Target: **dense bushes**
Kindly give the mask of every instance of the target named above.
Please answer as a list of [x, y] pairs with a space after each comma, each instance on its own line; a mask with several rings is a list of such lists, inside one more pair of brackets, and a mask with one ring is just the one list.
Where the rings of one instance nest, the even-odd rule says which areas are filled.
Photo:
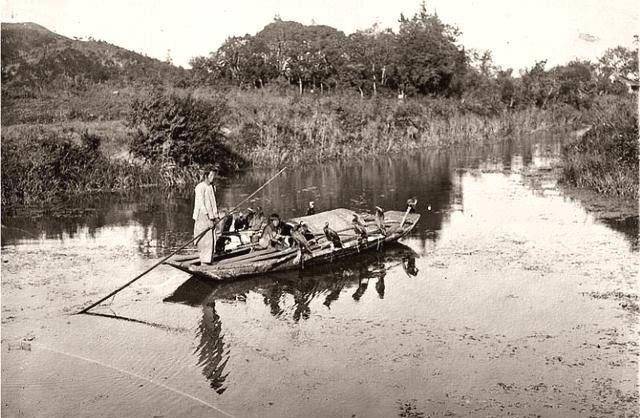
[[232, 154], [223, 142], [223, 119], [227, 113], [226, 101], [222, 96], [212, 95], [206, 99], [196, 99], [190, 94], [183, 96], [176, 94], [166, 94], [158, 89], [145, 97], [134, 100], [126, 122], [135, 129], [130, 148], [132, 155], [150, 163], [175, 165], [182, 167], [201, 165], [212, 165], [219, 171], [225, 172], [238, 167], [241, 161], [238, 157]]
[[1, 145], [2, 161], [2, 209], [5, 211], [17, 205], [41, 205], [80, 193], [95, 191], [112, 191], [152, 185], [161, 185], [184, 184], [195, 181], [197, 177], [196, 170], [180, 169], [158, 166], [145, 166], [120, 159], [113, 159], [105, 157], [100, 150], [102, 138], [92, 133], [84, 132], [79, 142], [48, 127], [38, 127], [38, 129], [15, 131], [10, 135], [3, 134]]
[[625, 197], [638, 198], [638, 120], [636, 96], [631, 96], [602, 97], [597, 101], [589, 112], [584, 114], [583, 121], [591, 125], [591, 129], [582, 136], [564, 146], [564, 161], [563, 171], [564, 179], [569, 183], [578, 187], [587, 187], [603, 193]]
[[43, 129], [33, 138], [26, 139], [2, 138], [2, 205], [31, 201], [37, 198], [48, 199], [52, 196], [62, 192], [77, 189], [80, 183], [86, 182], [87, 174], [95, 170], [98, 163], [98, 154], [90, 152], [86, 145], [78, 145], [66, 140], [61, 140], [52, 136], [51, 132]]

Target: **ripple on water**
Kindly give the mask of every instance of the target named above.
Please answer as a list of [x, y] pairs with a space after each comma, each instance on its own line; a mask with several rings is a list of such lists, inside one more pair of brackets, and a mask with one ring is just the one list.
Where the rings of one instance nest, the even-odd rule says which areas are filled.
[[[148, 194], [136, 202], [114, 197], [95, 201], [95, 209], [69, 222], [47, 217], [6, 219], [7, 227], [23, 229], [33, 236], [8, 229], [2, 231], [3, 410], [10, 415], [19, 408], [37, 415], [45, 404], [48, 415], [126, 415], [209, 416], [218, 412], [194, 398], [238, 416], [302, 416], [318, 410], [327, 415], [392, 416], [533, 414], [569, 416], [591, 411], [633, 412], [638, 350], [631, 343], [637, 314], [619, 304], [637, 299], [637, 221], [603, 222], [557, 186], [552, 169], [532, 176], [537, 167], [549, 168], [559, 147], [512, 143], [481, 150], [452, 150], [300, 168], [268, 186], [254, 202], [286, 217], [302, 214], [311, 199], [317, 207], [402, 208], [408, 196], [417, 195], [422, 218], [414, 232], [399, 245], [322, 268], [214, 285], [161, 266], [99, 311], [134, 318], [135, 322], [92, 316], [65, 316], [133, 277], [191, 234], [191, 195]], [[228, 206], [257, 188], [271, 173], [252, 170], [218, 189], [220, 205]], [[32, 337], [32, 350], [9, 349], [9, 341]], [[635, 227], [636, 244], [628, 237]]]

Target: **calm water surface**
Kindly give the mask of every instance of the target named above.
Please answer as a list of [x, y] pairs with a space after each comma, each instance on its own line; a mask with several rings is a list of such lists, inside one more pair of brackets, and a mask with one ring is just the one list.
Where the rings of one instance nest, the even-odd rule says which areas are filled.
[[[203, 416], [386, 416], [541, 414], [547, 416], [581, 416], [633, 411], [637, 400], [637, 303], [638, 216], [601, 222], [559, 188], [551, 168], [561, 148], [557, 140], [513, 142], [470, 150], [430, 151], [291, 169], [250, 203], [287, 217], [303, 214], [310, 199], [320, 210], [344, 207], [371, 212], [374, 206], [403, 211], [407, 197], [418, 196], [421, 220], [409, 237], [380, 251], [321, 268], [221, 284], [199, 280], [163, 265], [95, 311], [128, 319], [68, 315], [124, 283], [191, 236], [191, 193], [156, 193], [77, 200], [56, 215], [3, 218], [2, 241], [2, 413], [50, 416], [86, 415]], [[218, 185], [218, 204], [231, 207], [260, 186], [273, 172], [250, 171]]]

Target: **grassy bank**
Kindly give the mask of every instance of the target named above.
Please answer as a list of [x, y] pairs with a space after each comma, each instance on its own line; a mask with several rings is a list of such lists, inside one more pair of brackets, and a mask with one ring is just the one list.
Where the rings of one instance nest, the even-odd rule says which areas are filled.
[[82, 193], [93, 192], [121, 191], [153, 185], [176, 185], [192, 183], [197, 179], [197, 170], [158, 165], [146, 165], [120, 158], [107, 156], [101, 150], [102, 137], [88, 131], [80, 134], [75, 132], [48, 126], [9, 129], [8, 133], [3, 128], [2, 143], [2, 206], [3, 212], [22, 205], [42, 206], [61, 199]]
[[[539, 130], [571, 126], [576, 120], [575, 112], [571, 108], [559, 107], [544, 110], [533, 107], [522, 110], [485, 114], [469, 108], [461, 101], [445, 99], [406, 99], [384, 98], [362, 99], [354, 95], [301, 96], [263, 89], [259, 91], [233, 91], [227, 94], [219, 125], [224, 134], [218, 139], [223, 147], [250, 165], [264, 167], [316, 163], [334, 159], [389, 153], [407, 152], [421, 148], [476, 144], [524, 135]], [[132, 126], [123, 120], [83, 120], [79, 118], [48, 124], [21, 124], [2, 127], [2, 202], [4, 209], [26, 204], [44, 204], [79, 193], [121, 190], [147, 186], [168, 186], [195, 182], [197, 169], [194, 165], [184, 166], [170, 159], [148, 161], [131, 156], [133, 138], [155, 138], [150, 142], [160, 152], [169, 143], [176, 143], [176, 128], [181, 128], [178, 135], [191, 134], [182, 122], [166, 122], [162, 114], [155, 113], [145, 119], [158, 121], [159, 131], [150, 132], [147, 126]], [[190, 91], [178, 89], [166, 93], [184, 97], [189, 95], [204, 102], [219, 100], [219, 92], [204, 88]], [[139, 97], [143, 103], [135, 112], [145, 112], [145, 90]], [[187, 119], [194, 118], [195, 108], [191, 107]], [[176, 110], [169, 105], [172, 118]], [[216, 166], [230, 166], [222, 163]]]
[[571, 109], [562, 107], [552, 110], [542, 110], [534, 107], [516, 111], [507, 111], [494, 114], [483, 114], [469, 110], [460, 101], [445, 99], [419, 99], [401, 100], [386, 98], [361, 99], [353, 96], [308, 97], [272, 95], [267, 92], [260, 92], [252, 94], [237, 93], [230, 96], [229, 101], [230, 112], [227, 124], [231, 129], [228, 145], [255, 166], [274, 166], [285, 163], [318, 163], [328, 160], [345, 157], [404, 152], [422, 148], [473, 144], [495, 141], [509, 137], [522, 136], [538, 130], [571, 125], [574, 117]]
[[639, 174], [638, 159], [638, 129], [637, 96], [628, 94], [628, 96], [604, 97], [599, 98], [591, 109], [583, 114], [583, 122], [592, 127], [584, 135], [565, 145], [563, 152], [563, 178], [567, 183], [580, 188], [588, 188], [604, 194], [625, 198], [638, 199]]

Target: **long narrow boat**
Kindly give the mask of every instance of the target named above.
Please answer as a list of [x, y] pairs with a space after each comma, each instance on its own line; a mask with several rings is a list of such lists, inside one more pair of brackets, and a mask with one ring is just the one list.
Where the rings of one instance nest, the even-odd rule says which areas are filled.
[[[395, 242], [409, 233], [420, 219], [420, 214], [397, 211], [388, 211], [384, 212], [385, 233], [383, 234], [371, 215], [359, 214], [368, 232], [367, 238], [357, 238], [351, 222], [356, 211], [340, 208], [313, 215], [290, 219], [285, 223], [292, 225], [302, 222], [306, 223], [311, 231], [317, 238], [315, 244], [311, 246], [312, 254], [302, 253], [297, 246], [281, 248], [255, 249], [254, 244], [242, 244], [224, 254], [217, 256], [212, 264], [202, 264], [196, 256], [169, 259], [165, 264], [194, 275], [215, 280], [229, 280], [262, 274], [303, 268], [307, 266], [329, 263], [337, 259], [355, 256], [362, 252], [380, 248], [386, 243]], [[324, 235], [323, 229], [326, 222], [341, 235], [342, 248], [334, 248]]]

